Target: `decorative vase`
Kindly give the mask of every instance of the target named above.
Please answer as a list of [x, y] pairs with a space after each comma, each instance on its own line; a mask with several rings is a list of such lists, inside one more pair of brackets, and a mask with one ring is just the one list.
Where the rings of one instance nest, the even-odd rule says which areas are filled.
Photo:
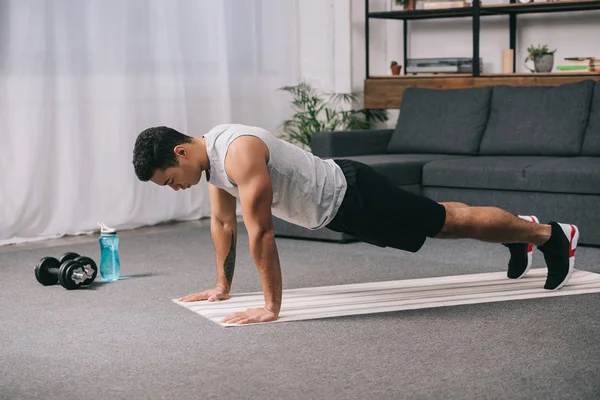
[[534, 59], [534, 63], [535, 71], [539, 73], [547, 73], [552, 71], [554, 62], [554, 54], [545, 54], [540, 56], [536, 56]]
[[392, 75], [400, 75], [400, 73], [402, 66], [400, 65], [392, 65], [391, 67], [390, 65]]

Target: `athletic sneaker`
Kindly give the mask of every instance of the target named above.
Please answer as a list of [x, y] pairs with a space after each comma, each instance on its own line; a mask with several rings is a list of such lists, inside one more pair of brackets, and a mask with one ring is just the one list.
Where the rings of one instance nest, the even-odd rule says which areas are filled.
[[[533, 244], [529, 243], [506, 243], [504, 244], [510, 251], [510, 257], [507, 274], [508, 278], [513, 279], [519, 279], [526, 275], [532, 264]], [[539, 223], [537, 216], [523, 216], [519, 215], [519, 218], [537, 223]]]
[[544, 288], [551, 290], [558, 290], [568, 281], [571, 276], [574, 269], [574, 265], [575, 253], [579, 236], [579, 230], [575, 225], [551, 222], [552, 232], [549, 240], [537, 249], [543, 252], [548, 269], [547, 279]]

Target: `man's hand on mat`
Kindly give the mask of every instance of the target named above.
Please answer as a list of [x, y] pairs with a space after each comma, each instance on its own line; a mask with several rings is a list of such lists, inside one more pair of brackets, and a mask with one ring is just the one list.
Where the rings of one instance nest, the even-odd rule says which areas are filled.
[[230, 323], [243, 324], [254, 323], [267, 322], [274, 321], [278, 319], [278, 315], [270, 311], [265, 308], [249, 308], [243, 312], [239, 312], [228, 316], [221, 320], [222, 323]]
[[229, 295], [224, 289], [220, 287], [215, 287], [217, 288], [207, 290], [199, 293], [190, 294], [179, 299], [179, 301], [184, 302], [192, 302], [196, 301], [207, 300], [210, 302], [220, 300], [225, 300], [229, 299]]

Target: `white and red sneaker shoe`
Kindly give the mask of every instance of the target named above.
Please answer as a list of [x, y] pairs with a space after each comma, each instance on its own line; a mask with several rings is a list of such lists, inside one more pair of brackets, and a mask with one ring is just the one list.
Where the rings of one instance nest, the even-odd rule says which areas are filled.
[[576, 225], [551, 222], [552, 232], [549, 240], [537, 249], [543, 252], [548, 269], [547, 279], [544, 288], [551, 290], [557, 290], [564, 286], [570, 278], [574, 270], [575, 254], [579, 237], [579, 230]]
[[[529, 243], [505, 243], [504, 245], [509, 248], [511, 256], [508, 265], [507, 277], [511, 279], [519, 279], [526, 275], [526, 274], [530, 269], [532, 265], [533, 244]], [[520, 216], [518, 217], [531, 222], [539, 223], [539, 219], [535, 216]]]

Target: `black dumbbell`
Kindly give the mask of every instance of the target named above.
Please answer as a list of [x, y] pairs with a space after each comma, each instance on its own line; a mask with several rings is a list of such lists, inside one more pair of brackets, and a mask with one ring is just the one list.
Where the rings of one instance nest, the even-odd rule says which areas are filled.
[[75, 289], [81, 286], [91, 284], [95, 279], [97, 275], [97, 267], [93, 259], [71, 252], [63, 254], [59, 259], [52, 257], [42, 257], [35, 267], [35, 275], [38, 282], [45, 286], [49, 285], [53, 285], [58, 282], [65, 288], [70, 290]]
[[51, 285], [55, 285], [58, 281], [58, 271], [60, 267], [65, 261], [72, 260], [80, 256], [79, 254], [72, 252], [67, 252], [62, 255], [57, 259], [53, 257], [43, 257], [38, 263], [35, 268], [35, 275], [37, 279], [41, 284], [46, 286]]
[[[97, 275], [97, 266], [93, 259], [85, 256], [81, 256], [77, 253], [71, 252], [67, 252], [62, 255], [59, 260], [61, 262], [61, 266], [65, 261], [73, 260], [78, 262], [82, 264], [85, 270], [88, 277], [81, 285], [88, 285], [92, 283], [95, 279]], [[59, 276], [59, 282], [60, 280], [60, 274]]]

